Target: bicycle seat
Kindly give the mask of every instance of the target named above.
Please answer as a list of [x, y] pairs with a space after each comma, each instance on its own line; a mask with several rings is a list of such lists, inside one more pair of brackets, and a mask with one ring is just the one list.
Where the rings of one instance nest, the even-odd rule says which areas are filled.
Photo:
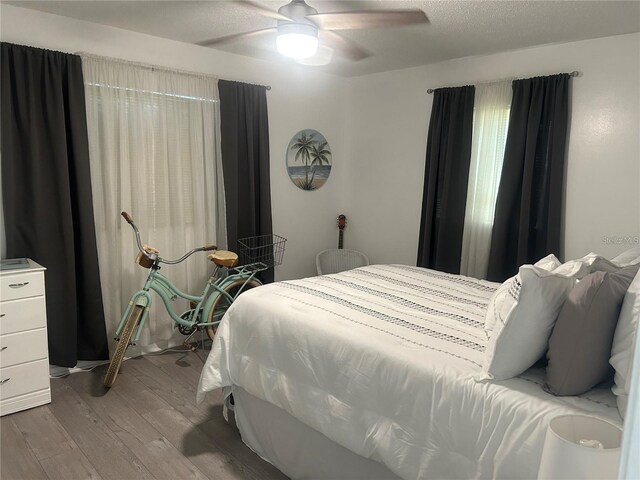
[[223, 250], [218, 250], [213, 253], [208, 255], [209, 260], [219, 266], [224, 267], [233, 267], [237, 265], [238, 261], [238, 255], [234, 252]]

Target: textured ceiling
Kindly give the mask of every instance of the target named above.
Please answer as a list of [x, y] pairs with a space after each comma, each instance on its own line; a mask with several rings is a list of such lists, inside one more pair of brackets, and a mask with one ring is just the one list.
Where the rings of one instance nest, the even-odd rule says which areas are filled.
[[[517, 49], [535, 45], [573, 41], [640, 31], [640, 1], [453, 1], [317, 1], [307, 1], [321, 12], [389, 8], [420, 8], [428, 15], [430, 24], [407, 27], [343, 32], [373, 53], [373, 57], [357, 62], [346, 62], [335, 56], [331, 64], [323, 67], [306, 67], [347, 76], [359, 75], [426, 64], [449, 59]], [[55, 1], [4, 1], [10, 4], [190, 43], [235, 33], [274, 26], [277, 21], [258, 15], [244, 5], [228, 1]], [[275, 37], [257, 40], [240, 40], [217, 47], [230, 52], [280, 62], [287, 61], [275, 52]], [[287, 1], [264, 1], [260, 4], [275, 10]]]

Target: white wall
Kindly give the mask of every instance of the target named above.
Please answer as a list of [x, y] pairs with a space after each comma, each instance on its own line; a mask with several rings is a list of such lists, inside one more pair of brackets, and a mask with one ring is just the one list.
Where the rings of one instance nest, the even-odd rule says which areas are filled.
[[[345, 213], [349, 221], [345, 235], [345, 247], [364, 250], [374, 262], [394, 262], [414, 264], [416, 259], [427, 131], [432, 99], [426, 88], [482, 82], [514, 76], [523, 77], [578, 70], [584, 75], [573, 79], [573, 105], [567, 164], [565, 257], [573, 258], [593, 250], [608, 256], [624, 250], [626, 245], [604, 244], [602, 236], [640, 235], [640, 33], [453, 60], [432, 65], [347, 79], [317, 73], [312, 69], [288, 67], [197, 46], [21, 8], [0, 4], [0, 38], [5, 41], [70, 52], [80, 51], [217, 75], [221, 78], [272, 85], [268, 95], [270, 123], [272, 196], [275, 232], [289, 238], [284, 265], [276, 272], [279, 280], [314, 275], [314, 253], [336, 245], [335, 215]], [[316, 192], [302, 192], [289, 181], [284, 165], [284, 151], [291, 136], [301, 128], [315, 128], [324, 133], [333, 148], [334, 168], [328, 183]]]
[[347, 173], [344, 205], [349, 221], [346, 245], [366, 252], [373, 262], [393, 262], [415, 264], [416, 260], [428, 123], [433, 97], [425, 92], [429, 88], [461, 85], [512, 77], [526, 77], [578, 70], [584, 74], [572, 80], [572, 114], [567, 161], [565, 258], [574, 258], [593, 251], [606, 255], [614, 255], [630, 246], [603, 243], [602, 236], [640, 236], [640, 33], [564, 44], [544, 46], [486, 56], [464, 58], [425, 66], [358, 77], [349, 80], [348, 94], [347, 149], [350, 165]]
[[[342, 191], [339, 181], [345, 172], [344, 125], [344, 79], [330, 75], [320, 74], [309, 68], [283, 66], [198, 46], [22, 8], [1, 4], [0, 9], [0, 37], [2, 41], [68, 52], [84, 52], [215, 75], [224, 79], [271, 85], [272, 89], [267, 93], [269, 110], [273, 225], [274, 232], [289, 238], [284, 264], [276, 270], [277, 279], [296, 278], [315, 274], [315, 254], [322, 249], [333, 247], [336, 241], [335, 221]], [[314, 128], [323, 133], [331, 145], [334, 162], [331, 177], [321, 189], [313, 192], [304, 192], [293, 185], [286, 174], [284, 155], [289, 140], [299, 129]]]

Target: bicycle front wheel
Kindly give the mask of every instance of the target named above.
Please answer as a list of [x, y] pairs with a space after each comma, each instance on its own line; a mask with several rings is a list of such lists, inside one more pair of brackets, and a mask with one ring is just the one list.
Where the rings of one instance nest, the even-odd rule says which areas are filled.
[[[213, 322], [215, 316], [223, 314], [229, 307], [233, 301], [223, 294], [219, 294], [215, 301], [213, 303], [209, 312], [207, 322], [209, 323]], [[230, 284], [224, 288], [224, 291], [230, 295], [234, 299], [241, 288], [243, 293], [248, 290], [263, 285], [255, 279], [251, 279], [245, 283], [245, 280], [238, 280]], [[207, 334], [212, 341], [214, 337], [217, 327], [211, 325], [206, 327]]]
[[131, 310], [123, 328], [116, 350], [112, 358], [108, 369], [103, 381], [103, 385], [109, 389], [114, 383], [124, 358], [125, 353], [133, 335], [142, 317], [145, 307], [136, 304]]

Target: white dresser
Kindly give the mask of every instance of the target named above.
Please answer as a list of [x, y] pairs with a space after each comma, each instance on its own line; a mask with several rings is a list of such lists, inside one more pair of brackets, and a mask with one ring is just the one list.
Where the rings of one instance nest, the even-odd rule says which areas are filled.
[[51, 402], [49, 371], [44, 277], [45, 268], [30, 260], [29, 267], [17, 270], [0, 271], [0, 416]]

